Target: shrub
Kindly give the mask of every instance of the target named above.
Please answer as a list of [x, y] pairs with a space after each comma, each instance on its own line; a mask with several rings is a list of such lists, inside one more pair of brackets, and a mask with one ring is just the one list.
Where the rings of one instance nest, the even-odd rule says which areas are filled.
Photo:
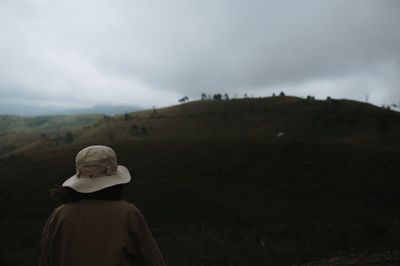
[[65, 142], [69, 144], [73, 142], [74, 138], [73, 134], [71, 132], [67, 132], [66, 136], [65, 137]]
[[213, 97], [214, 100], [221, 100], [222, 99], [222, 95], [220, 94], [214, 94]]

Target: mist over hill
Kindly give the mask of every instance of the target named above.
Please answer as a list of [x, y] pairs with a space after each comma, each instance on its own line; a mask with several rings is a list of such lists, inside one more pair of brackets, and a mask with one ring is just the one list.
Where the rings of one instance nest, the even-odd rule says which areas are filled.
[[74, 109], [68, 109], [61, 111], [59, 111], [59, 114], [71, 115], [78, 114], [100, 114], [111, 115], [115, 115], [133, 112], [136, 111], [143, 110], [143, 108], [127, 105], [115, 105], [117, 106], [109, 105], [96, 105], [90, 108]]
[[124, 105], [96, 105], [92, 107], [88, 108], [66, 108], [62, 106], [44, 106], [27, 104], [17, 103], [3, 103], [0, 107], [0, 115], [7, 115], [30, 116], [67, 115], [86, 114], [97, 114], [114, 115], [127, 113], [144, 109], [136, 106]]
[[54, 207], [59, 205], [48, 196], [48, 190], [75, 173], [74, 159], [78, 151], [88, 145], [97, 144], [107, 145], [115, 149], [120, 164], [127, 166], [133, 175], [133, 182], [126, 187], [124, 198], [135, 203], [144, 213], [169, 265], [290, 265], [340, 255], [372, 252], [400, 248], [399, 214], [400, 198], [400, 185], [398, 181], [400, 149], [400, 113], [355, 101], [330, 99], [323, 101], [284, 96], [252, 99], [214, 100], [196, 101], [160, 109], [145, 110], [114, 116], [102, 116], [97, 122], [83, 127], [52, 131], [18, 132], [0, 136], [0, 149], [14, 144], [14, 149], [4, 151], [0, 159], [0, 169], [5, 173], [0, 180], [0, 210], [3, 216], [1, 222], [0, 265], [36, 265], [42, 226]]

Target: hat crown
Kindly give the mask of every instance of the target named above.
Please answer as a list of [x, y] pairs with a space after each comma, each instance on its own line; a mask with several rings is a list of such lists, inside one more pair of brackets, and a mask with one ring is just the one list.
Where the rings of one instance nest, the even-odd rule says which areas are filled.
[[116, 155], [113, 149], [106, 146], [97, 145], [93, 146], [90, 146], [82, 150], [77, 154], [76, 161], [76, 177], [84, 177], [95, 178], [99, 177], [112, 175], [116, 173], [118, 166]]

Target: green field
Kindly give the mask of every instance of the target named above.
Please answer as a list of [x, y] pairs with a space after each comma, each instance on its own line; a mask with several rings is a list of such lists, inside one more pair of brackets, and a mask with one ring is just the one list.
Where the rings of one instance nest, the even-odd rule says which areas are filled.
[[52, 130], [60, 130], [64, 129], [77, 128], [92, 124], [100, 120], [103, 115], [96, 115], [89, 114], [87, 115], [77, 115], [69, 116], [65, 115], [31, 116], [0, 115], [0, 135], [17, 132], [45, 131]]
[[105, 115], [93, 114], [84, 115], [76, 115], [68, 116], [64, 115], [44, 116], [24, 116], [4, 115], [0, 115], [0, 156], [12, 152], [29, 148], [36, 143], [40, 142], [49, 138], [50, 137], [57, 139], [57, 143], [68, 142], [71, 140], [66, 138], [70, 135], [70, 131], [76, 129], [94, 124], [103, 118]]

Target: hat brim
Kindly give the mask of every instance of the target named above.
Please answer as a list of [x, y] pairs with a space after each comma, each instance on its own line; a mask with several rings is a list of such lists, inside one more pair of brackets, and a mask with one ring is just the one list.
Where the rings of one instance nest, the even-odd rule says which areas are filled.
[[75, 175], [71, 177], [64, 182], [62, 186], [65, 187], [69, 187], [73, 189], [78, 192], [85, 193], [89, 193], [98, 191], [105, 188], [120, 184], [125, 184], [131, 182], [131, 176], [128, 169], [124, 166], [118, 165], [116, 174], [115, 175], [92, 178], [78, 177]]

